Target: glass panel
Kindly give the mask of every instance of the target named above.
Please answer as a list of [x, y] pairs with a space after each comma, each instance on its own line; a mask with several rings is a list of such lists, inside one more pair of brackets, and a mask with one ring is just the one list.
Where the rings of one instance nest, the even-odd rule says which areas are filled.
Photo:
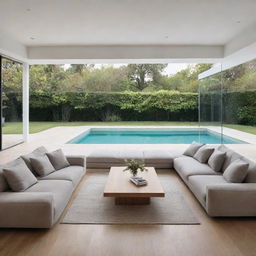
[[[256, 126], [256, 105], [255, 101], [256, 97], [256, 59], [251, 61], [237, 66], [227, 70], [223, 71], [223, 120], [224, 124], [230, 128], [236, 129], [240, 129], [244, 131], [253, 132], [256, 128], [247, 126]], [[244, 126], [237, 126], [242, 125]]]
[[13, 61], [2, 57], [2, 134], [2, 149], [10, 147], [19, 143], [23, 141], [22, 130], [22, 64]]
[[218, 139], [218, 143], [222, 143], [222, 94], [221, 96], [222, 90], [222, 82], [221, 73], [218, 73], [211, 76], [204, 78], [199, 81], [199, 123], [201, 128], [200, 132], [200, 136], [199, 140], [205, 144], [204, 138], [208, 132], [216, 134]]

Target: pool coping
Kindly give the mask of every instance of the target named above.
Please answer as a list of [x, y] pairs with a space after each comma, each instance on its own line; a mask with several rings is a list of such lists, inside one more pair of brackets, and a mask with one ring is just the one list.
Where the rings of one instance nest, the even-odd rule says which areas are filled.
[[191, 131], [200, 129], [205, 130], [209, 132], [220, 134], [226, 135], [225, 136], [245, 142], [244, 144], [256, 144], [256, 135], [251, 134], [233, 129], [224, 127], [210, 126], [128, 126], [114, 126], [116, 127], [110, 126], [84, 126], [85, 128], [84, 132], [81, 133], [65, 142], [65, 144], [77, 144], [75, 143], [69, 143], [72, 141], [76, 139], [76, 140], [90, 132], [91, 129], [95, 129], [102, 130], [106, 129], [113, 130], [117, 129], [128, 130], [134, 129], [145, 130], [171, 130], [169, 129], [176, 130], [174, 129], [183, 130], [191, 130]]

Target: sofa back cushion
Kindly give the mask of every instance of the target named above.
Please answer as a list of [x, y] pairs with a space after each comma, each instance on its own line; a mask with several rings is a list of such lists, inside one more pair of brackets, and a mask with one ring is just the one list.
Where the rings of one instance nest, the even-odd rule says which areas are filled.
[[213, 153], [208, 160], [208, 165], [216, 172], [220, 172], [222, 168], [223, 164], [225, 160], [226, 154], [226, 152], [218, 151], [220, 150], [215, 149]]
[[192, 143], [186, 150], [183, 154], [184, 155], [193, 157], [195, 154], [199, 149], [200, 148], [205, 144], [198, 143], [196, 142], [192, 142]]
[[223, 174], [223, 178], [224, 177], [226, 181], [233, 183], [242, 183], [244, 180], [248, 172], [248, 170], [249, 164], [246, 162], [240, 159], [236, 159], [238, 160], [233, 161], [226, 169]]
[[226, 155], [225, 160], [223, 164], [222, 171], [224, 172], [229, 165], [234, 161], [241, 158], [242, 156], [234, 151], [230, 149], [224, 145], [220, 145], [218, 148], [218, 150], [226, 153]]
[[215, 149], [207, 145], [204, 146], [199, 148], [198, 150], [193, 157], [197, 160], [202, 163], [206, 163], [207, 162], [209, 158], [212, 154], [214, 150]]
[[249, 165], [248, 169], [248, 173], [244, 181], [246, 183], [256, 183], [256, 162], [250, 160], [245, 157], [243, 157], [240, 159], [248, 163]]
[[55, 169], [51, 163], [49, 159], [45, 154], [44, 156], [42, 156], [34, 158], [30, 158], [30, 161], [33, 168], [37, 174], [39, 176], [43, 177], [55, 171]]
[[15, 166], [5, 167], [3, 170], [4, 175], [7, 181], [9, 186], [13, 191], [18, 192], [26, 190], [28, 188], [37, 182], [37, 180], [25, 163], [22, 159], [18, 159]]
[[30, 159], [30, 158], [34, 158], [39, 157], [44, 155], [48, 152], [46, 148], [42, 146], [41, 146], [30, 153], [26, 155], [22, 155], [21, 157], [25, 162], [29, 169], [36, 175], [37, 175], [31, 164]]
[[51, 163], [56, 170], [57, 170], [70, 166], [70, 165], [66, 157], [61, 149], [57, 149], [59, 150], [56, 150], [52, 152], [46, 154], [48, 157]]

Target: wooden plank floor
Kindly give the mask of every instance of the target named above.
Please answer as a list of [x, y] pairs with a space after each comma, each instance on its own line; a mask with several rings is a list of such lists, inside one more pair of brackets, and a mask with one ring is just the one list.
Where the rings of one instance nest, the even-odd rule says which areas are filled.
[[[232, 256], [241, 255], [256, 256], [256, 218], [209, 218], [205, 212], [189, 190], [184, 184], [175, 172], [167, 171], [167, 175], [173, 181], [173, 186], [181, 192], [189, 205], [201, 223], [201, 225], [80, 225], [70, 225], [58, 224], [50, 230], [0, 229], [0, 256], [18, 256], [22, 255], [31, 256], [65, 256], [87, 255], [100, 256], [127, 256], [142, 256], [146, 255], [169, 256], [189, 256]], [[94, 150], [102, 149], [103, 146], [105, 150], [118, 149], [143, 149], [146, 145], [84, 145], [64, 144], [69, 140], [73, 138], [85, 130], [85, 127], [57, 127], [35, 134], [31, 135], [30, 141], [4, 151], [0, 152], [0, 164], [10, 161], [19, 156], [30, 152], [37, 147], [43, 145], [49, 150], [56, 149], [60, 147], [68, 154], [87, 154]], [[256, 160], [255, 152], [256, 145], [248, 144], [234, 144], [229, 146], [252, 159]], [[154, 149], [171, 150], [173, 146], [166, 144], [159, 145], [155, 144]], [[173, 150], [182, 152], [188, 145], [175, 145]], [[90, 173], [89, 171], [81, 182], [84, 182]], [[73, 195], [73, 199], [79, 191], [79, 186]]]
[[[172, 179], [173, 186], [181, 192], [189, 205], [201, 223], [201, 225], [80, 225], [58, 224], [53, 228], [49, 230], [17, 229], [0, 229], [0, 256], [19, 256], [23, 255], [30, 256], [59, 256], [70, 255], [74, 256], [79, 255], [108, 256], [138, 256], [149, 256], [154, 255], [161, 256], [174, 255], [181, 256], [185, 255], [196, 256], [237, 256], [242, 255], [249, 256], [256, 255], [256, 218], [212, 218], [208, 217], [202, 208], [189, 190], [174, 171], [166, 170], [160, 172], [165, 172], [167, 178]], [[81, 183], [86, 181], [86, 179], [90, 174], [90, 170], [85, 176]], [[79, 186], [72, 197], [74, 198], [79, 191]], [[66, 209], [71, 205], [73, 198]]]

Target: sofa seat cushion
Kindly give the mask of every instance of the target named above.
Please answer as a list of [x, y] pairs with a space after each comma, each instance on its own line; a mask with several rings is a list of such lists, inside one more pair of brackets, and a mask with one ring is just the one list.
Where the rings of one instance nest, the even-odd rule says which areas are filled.
[[208, 185], [227, 184], [228, 182], [224, 179], [222, 175], [196, 175], [194, 176], [189, 176], [188, 180], [188, 184], [190, 188], [194, 194], [203, 206], [206, 206], [206, 197], [207, 187]]
[[78, 184], [82, 177], [84, 173], [84, 168], [81, 166], [69, 166], [51, 173], [49, 175], [42, 177], [38, 178], [41, 180], [67, 180], [72, 182], [74, 187]]
[[[65, 180], [39, 180], [38, 183], [37, 183], [25, 191], [26, 192], [47, 192], [52, 193], [53, 197], [54, 213], [54, 220], [56, 221], [60, 216], [67, 204], [72, 194], [73, 190], [73, 186], [71, 181]], [[40, 216], [37, 217], [40, 218]]]
[[183, 179], [185, 182], [188, 181], [188, 177], [194, 175], [220, 175], [220, 174], [214, 171], [206, 164], [201, 163], [194, 159], [194, 158], [186, 156], [180, 156], [182, 157], [175, 158], [174, 161], [174, 168], [179, 174]]

